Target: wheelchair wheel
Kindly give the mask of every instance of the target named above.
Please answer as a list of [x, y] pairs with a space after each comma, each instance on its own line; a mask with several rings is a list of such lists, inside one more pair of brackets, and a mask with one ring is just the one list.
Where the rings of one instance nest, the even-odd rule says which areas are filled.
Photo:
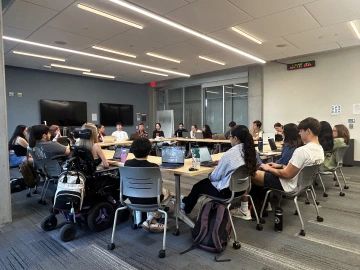
[[65, 224], [60, 230], [60, 239], [64, 242], [68, 242], [74, 239], [74, 238], [76, 234], [76, 228], [75, 224]]
[[89, 215], [87, 217], [87, 222], [90, 229], [95, 232], [99, 232], [104, 230], [112, 226], [113, 223], [115, 210], [112, 204], [108, 202], [101, 202], [97, 204], [90, 211]]
[[41, 224], [41, 228], [45, 231], [50, 231], [56, 228], [57, 224], [57, 219], [55, 215], [51, 215], [42, 219]]

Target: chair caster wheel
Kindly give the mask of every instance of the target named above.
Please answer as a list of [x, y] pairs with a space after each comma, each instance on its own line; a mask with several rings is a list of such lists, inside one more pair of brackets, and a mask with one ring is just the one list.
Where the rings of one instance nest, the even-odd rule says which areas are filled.
[[306, 233], [305, 230], [301, 230], [299, 234], [301, 236], [305, 236]]
[[180, 234], [180, 232], [177, 228], [173, 233], [174, 236], [179, 236]]
[[323, 222], [324, 219], [320, 216], [317, 216], [317, 221], [319, 222]]
[[108, 250], [113, 250], [115, 248], [115, 244], [113, 243], [109, 243], [107, 246]]
[[344, 195], [345, 197], [345, 193], [344, 192], [340, 192], [340, 194], [339, 195], [343, 197]]
[[344, 186], [344, 189], [349, 189], [349, 186]]
[[337, 181], [337, 178], [335, 177], [332, 179], [335, 181]]
[[256, 229], [256, 230], [261, 231], [263, 228], [264, 227], [260, 224], [257, 224]]
[[328, 197], [328, 194], [327, 193], [323, 193], [323, 197]]
[[307, 199], [305, 202], [306, 205], [310, 205], [310, 201]]
[[260, 217], [259, 221], [261, 224], [265, 224], [266, 223], [265, 219], [261, 218]]
[[241, 248], [241, 244], [238, 242], [234, 242], [233, 244], [233, 248], [236, 249], [240, 249]]
[[298, 215], [297, 209], [296, 211], [295, 209], [294, 215]]
[[138, 225], [136, 224], [132, 224], [131, 227], [132, 230], [136, 230], [138, 227]]
[[320, 202], [316, 201], [316, 205], [320, 205]]
[[171, 209], [169, 207], [165, 207], [164, 210], [165, 211], [167, 212]]
[[27, 193], [29, 194], [26, 194], [26, 197], [31, 197], [31, 193]]
[[336, 182], [335, 187], [339, 187], [339, 184], [337, 183]]
[[159, 253], [159, 258], [165, 258], [165, 250], [160, 250]]

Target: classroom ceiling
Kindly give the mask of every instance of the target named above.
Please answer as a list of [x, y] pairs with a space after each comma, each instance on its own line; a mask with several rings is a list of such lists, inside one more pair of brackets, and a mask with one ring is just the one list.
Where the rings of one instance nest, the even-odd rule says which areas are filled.
[[[170, 26], [108, 0], [84, 0], [80, 1], [68, 0], [17, 0], [3, 13], [3, 32], [4, 36], [117, 59], [113, 60], [91, 57], [68, 51], [63, 51], [21, 43], [4, 39], [5, 64], [8, 65], [85, 76], [81, 71], [46, 66], [57, 64], [88, 69], [95, 73], [115, 76], [114, 80], [136, 83], [143, 83], [181, 77], [180, 75], [127, 64], [120, 61], [126, 61], [191, 75], [253, 64], [257, 61]], [[221, 42], [251, 54], [266, 61], [276, 60], [360, 45], [360, 41], [351, 24], [351, 20], [360, 31], [360, 0], [173, 0], [128, 0], [131, 4], [136, 5]], [[144, 26], [142, 30], [79, 8], [78, 3]], [[66, 59], [62, 62], [16, 54], [12, 51], [18, 51]], [[132, 58], [92, 48], [95, 45], [137, 56]], [[262, 44], [258, 44], [232, 30], [231, 27], [235, 27], [262, 41]], [[179, 60], [179, 64], [147, 55], [148, 52]], [[167, 77], [141, 72], [141, 69], [169, 75]], [[201, 59], [198, 56], [204, 56], [223, 63], [222, 65]]]

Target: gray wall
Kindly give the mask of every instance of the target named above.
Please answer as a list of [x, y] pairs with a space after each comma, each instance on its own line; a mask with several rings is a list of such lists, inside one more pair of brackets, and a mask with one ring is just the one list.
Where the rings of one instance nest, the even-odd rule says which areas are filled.
[[[44, 71], [6, 66], [5, 71], [7, 102], [8, 132], [10, 137], [17, 124], [24, 124], [30, 126], [36, 124], [40, 124], [40, 110], [39, 99], [78, 101], [87, 102], [87, 115], [88, 121], [98, 125], [100, 119], [99, 108], [99, 103], [133, 104], [134, 108], [134, 126], [128, 126], [123, 129], [129, 133], [133, 133], [137, 124], [136, 119], [136, 113], [144, 113], [148, 114], [148, 89], [147, 85], [136, 84], [71, 75]], [[105, 134], [110, 135], [115, 129], [115, 127], [106, 127]], [[91, 121], [91, 113], [96, 113], [99, 121]], [[14, 92], [14, 96], [10, 97], [8, 92]], [[22, 93], [23, 97], [17, 97], [17, 93]]]

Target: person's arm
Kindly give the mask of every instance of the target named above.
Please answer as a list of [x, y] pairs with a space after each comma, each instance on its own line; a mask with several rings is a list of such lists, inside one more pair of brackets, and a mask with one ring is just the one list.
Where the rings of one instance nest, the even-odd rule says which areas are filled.
[[16, 142], [18, 144], [25, 148], [29, 147], [28, 146], [28, 143], [25, 139], [21, 137], [17, 137]]
[[69, 155], [70, 153], [70, 147], [68, 146], [61, 145], [61, 144], [57, 142], [53, 142], [51, 145], [52, 149], [51, 151], [53, 154], [54, 155]]
[[291, 179], [297, 175], [299, 173], [300, 169], [294, 166], [294, 165], [290, 163], [286, 166], [282, 164], [279, 164], [272, 163], [268, 164], [262, 164], [261, 167], [263, 169], [266, 171], [267, 171], [280, 178], [285, 179]]
[[227, 162], [226, 161], [226, 156], [223, 156], [219, 161], [218, 165], [215, 169], [209, 176], [209, 178], [211, 182], [215, 182], [219, 181], [224, 178], [226, 171]]
[[124, 131], [125, 135], [124, 133], [125, 137], [125, 140], [128, 140], [129, 138], [127, 132]]
[[95, 145], [94, 143], [94, 149], [98, 155], [101, 159], [104, 167], [109, 167], [109, 164], [107, 160], [103, 151], [102, 150], [101, 146], [96, 143]]

